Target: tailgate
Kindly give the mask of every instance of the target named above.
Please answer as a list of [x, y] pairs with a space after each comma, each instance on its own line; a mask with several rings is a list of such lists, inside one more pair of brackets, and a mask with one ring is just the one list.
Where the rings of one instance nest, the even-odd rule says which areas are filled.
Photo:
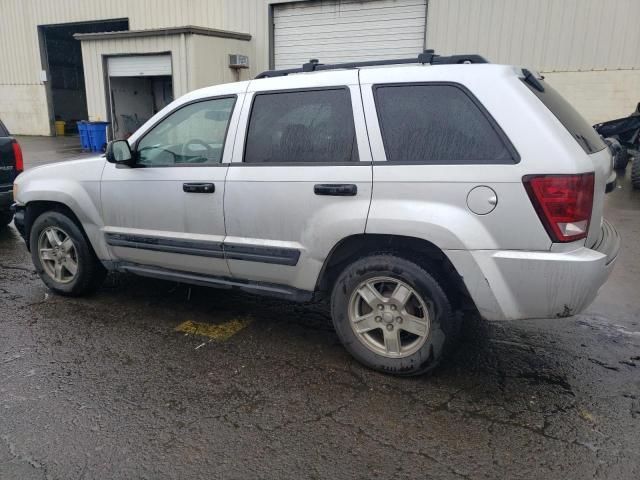
[[0, 186], [12, 185], [16, 175], [15, 166], [15, 161], [13, 149], [13, 137], [0, 137]]

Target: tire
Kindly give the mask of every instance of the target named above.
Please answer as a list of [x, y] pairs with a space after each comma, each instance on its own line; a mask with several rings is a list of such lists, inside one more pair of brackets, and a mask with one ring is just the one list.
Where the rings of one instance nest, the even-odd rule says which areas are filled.
[[[361, 259], [348, 266], [337, 279], [331, 295], [331, 311], [335, 329], [342, 343], [352, 356], [367, 367], [381, 372], [403, 376], [417, 375], [432, 371], [441, 361], [455, 340], [457, 329], [450, 302], [437, 280], [420, 266], [415, 263], [392, 255], [382, 254]], [[390, 296], [393, 290], [396, 298], [406, 298], [405, 307]], [[378, 294], [371, 295], [371, 286], [376, 289]], [[357, 334], [355, 324], [362, 332]], [[413, 330], [411, 334], [406, 328]]]
[[[65, 214], [55, 211], [49, 211], [40, 215], [34, 222], [31, 228], [29, 240], [32, 259], [37, 272], [48, 288], [58, 294], [68, 296], [79, 296], [94, 292], [102, 283], [106, 275], [106, 270], [96, 256], [80, 228], [74, 221]], [[62, 264], [59, 277], [57, 265]]]
[[3, 228], [9, 225], [13, 219], [13, 213], [9, 212], [0, 212], [0, 228]]
[[631, 182], [634, 189], [640, 190], [640, 154], [634, 157], [632, 162], [631, 173]]
[[623, 148], [620, 152], [616, 155], [614, 163], [614, 170], [619, 171], [624, 171], [629, 163], [629, 155], [626, 149]]

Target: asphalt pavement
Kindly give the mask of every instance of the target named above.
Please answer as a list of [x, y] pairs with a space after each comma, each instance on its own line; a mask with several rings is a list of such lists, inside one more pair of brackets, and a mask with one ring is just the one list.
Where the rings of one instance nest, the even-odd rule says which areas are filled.
[[[608, 198], [604, 214], [620, 231], [623, 243], [615, 271], [588, 312], [571, 318], [495, 323], [466, 318], [459, 347], [439, 370], [429, 377], [397, 378], [372, 372], [354, 361], [340, 346], [324, 306], [296, 304], [222, 290], [207, 289], [125, 275], [111, 275], [97, 295], [73, 300], [50, 294], [34, 272], [28, 251], [14, 228], [0, 232], [0, 479], [194, 479], [408, 478], [639, 479], [640, 470], [640, 192], [633, 192], [626, 178]], [[79, 154], [71, 140], [21, 138], [28, 167]]]

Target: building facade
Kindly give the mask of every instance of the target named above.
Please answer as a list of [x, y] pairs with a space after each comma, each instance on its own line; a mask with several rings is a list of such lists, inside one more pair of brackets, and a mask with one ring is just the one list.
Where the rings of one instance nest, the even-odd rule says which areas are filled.
[[640, 30], [635, 19], [640, 18], [640, 3], [636, 0], [402, 0], [59, 0], [3, 0], [0, 30], [3, 54], [0, 64], [0, 117], [15, 134], [51, 135], [56, 118], [73, 125], [77, 120], [107, 120], [123, 137], [174, 98], [198, 87], [252, 77], [262, 70], [297, 66], [315, 57], [324, 63], [411, 57], [428, 47], [444, 54], [479, 53], [493, 62], [523, 65], [541, 71], [592, 123], [628, 114], [640, 100]]

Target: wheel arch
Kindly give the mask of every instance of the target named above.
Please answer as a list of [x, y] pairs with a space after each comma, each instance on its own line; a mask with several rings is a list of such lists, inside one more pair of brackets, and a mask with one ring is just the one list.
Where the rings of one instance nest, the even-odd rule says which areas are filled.
[[319, 297], [326, 297], [341, 272], [350, 264], [362, 258], [378, 254], [391, 254], [416, 263], [429, 271], [440, 281], [447, 294], [451, 296], [452, 305], [457, 309], [475, 307], [461, 277], [443, 250], [431, 242], [420, 238], [407, 236], [384, 234], [356, 234], [344, 238], [334, 246], [324, 262], [316, 283], [316, 292]]
[[46, 212], [54, 211], [69, 217], [78, 227], [95, 255], [95, 250], [91, 241], [83, 225], [78, 216], [71, 207], [59, 201], [43, 200], [36, 200], [27, 203], [25, 206], [24, 226], [25, 232], [25, 242], [30, 252], [30, 235], [33, 224], [39, 216]]

